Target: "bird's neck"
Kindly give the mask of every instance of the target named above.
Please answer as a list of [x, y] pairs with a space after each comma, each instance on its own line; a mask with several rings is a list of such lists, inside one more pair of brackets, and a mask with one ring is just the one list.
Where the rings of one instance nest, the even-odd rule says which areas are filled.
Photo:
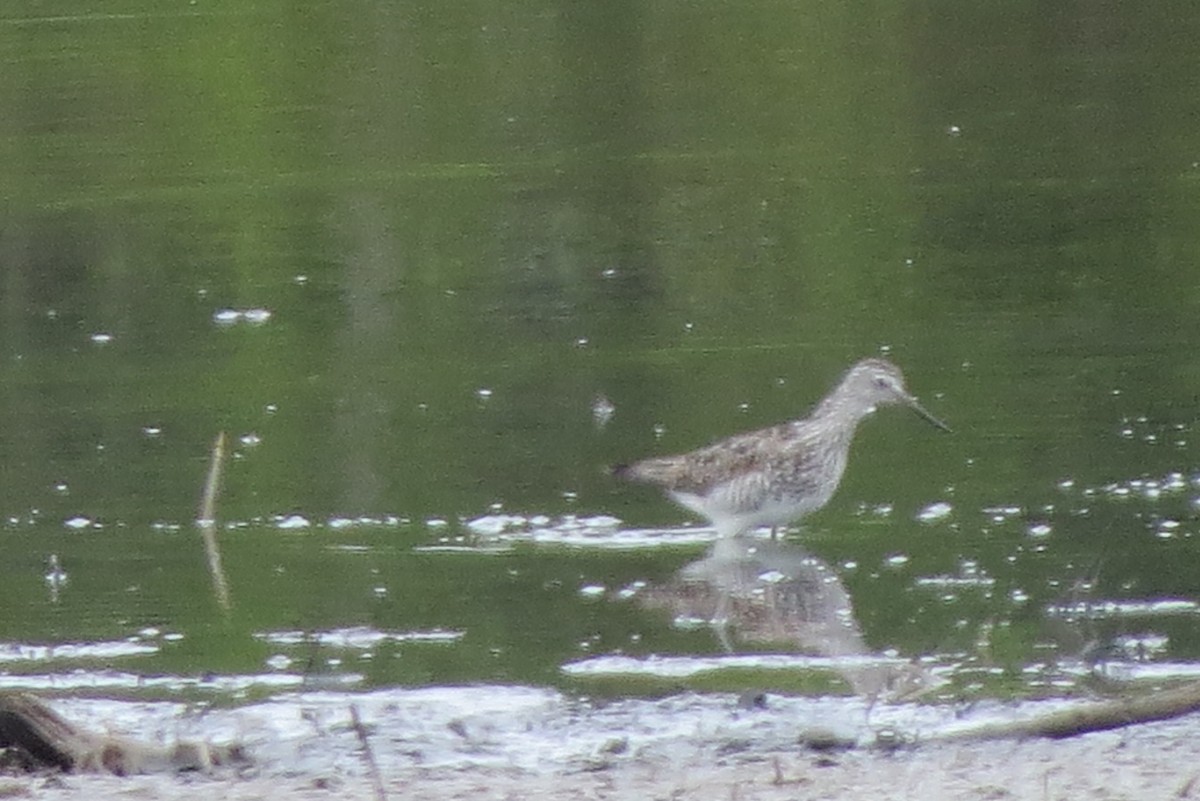
[[852, 434], [857, 423], [874, 412], [874, 406], [859, 402], [847, 392], [840, 388], [821, 401], [811, 414], [810, 419], [814, 421], [821, 421], [829, 426], [844, 429]]

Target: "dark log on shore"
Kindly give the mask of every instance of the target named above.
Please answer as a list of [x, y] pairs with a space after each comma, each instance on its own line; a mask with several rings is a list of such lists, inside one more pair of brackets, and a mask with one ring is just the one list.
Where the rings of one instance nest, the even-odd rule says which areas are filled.
[[51, 768], [75, 772], [107, 772], [118, 775], [210, 769], [214, 766], [248, 762], [248, 757], [239, 745], [216, 746], [201, 742], [180, 741], [173, 746], [161, 747], [126, 738], [86, 732], [63, 718], [37, 697], [26, 692], [0, 692], [0, 748], [15, 749], [31, 769]]

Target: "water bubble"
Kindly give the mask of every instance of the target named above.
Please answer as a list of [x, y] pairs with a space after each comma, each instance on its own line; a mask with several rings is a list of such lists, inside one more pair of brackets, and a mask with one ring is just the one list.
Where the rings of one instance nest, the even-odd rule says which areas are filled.
[[90, 339], [94, 344], [101, 345], [105, 345], [109, 343], [113, 340], [113, 335], [105, 332], [98, 332], [91, 335]]
[[952, 505], [946, 502], [935, 502], [922, 509], [917, 515], [917, 520], [924, 523], [934, 523], [948, 518], [952, 513], [953, 509]]
[[276, 518], [276, 527], [282, 530], [297, 530], [309, 528], [311, 524], [309, 520], [298, 513]]
[[646, 581], [638, 580], [622, 588], [618, 593], [618, 597], [624, 600], [630, 599], [646, 587]]
[[1037, 523], [1030, 526], [1027, 530], [1028, 535], [1035, 538], [1043, 538], [1049, 536], [1052, 532], [1052, 528], [1049, 524], [1043, 523]]
[[593, 421], [597, 428], [604, 428], [614, 415], [616, 410], [615, 406], [604, 394], [600, 393], [595, 396], [592, 403], [591, 409]]
[[291, 658], [283, 654], [277, 654], [265, 659], [266, 666], [274, 670], [283, 671], [292, 665], [293, 661]]

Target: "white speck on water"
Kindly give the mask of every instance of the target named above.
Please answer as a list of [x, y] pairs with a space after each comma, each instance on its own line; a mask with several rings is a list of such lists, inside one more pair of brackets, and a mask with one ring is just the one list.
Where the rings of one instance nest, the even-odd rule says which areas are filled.
[[561, 497], [565, 500], [572, 503], [578, 500], [578, 494], [576, 491], [566, 490], [561, 493]]
[[475, 393], [478, 398], [485, 401], [489, 399], [493, 396], [493, 390], [489, 388], [478, 388]]
[[276, 518], [276, 528], [283, 530], [297, 530], [310, 528], [311, 524], [309, 520], [298, 513]]
[[950, 124], [946, 129], [946, 134], [952, 137], [959, 137], [962, 133], [961, 127], [955, 124]]
[[646, 582], [641, 580], [637, 580], [624, 587], [618, 591], [618, 597], [623, 600], [627, 600], [637, 595], [646, 586]]
[[886, 566], [893, 568], [898, 568], [906, 565], [909, 561], [910, 557], [905, 554], [894, 554], [886, 558], [884, 562]]
[[575, 340], [575, 346], [578, 348], [585, 348], [591, 343], [587, 337], [580, 337]]
[[857, 569], [859, 565], [856, 561], [851, 560], [843, 563], [842, 568], [846, 571], [853, 571]]
[[757, 578], [759, 582], [766, 584], [775, 584], [788, 579], [787, 575], [777, 570], [770, 570], [763, 573], [759, 574]]
[[467, 522], [466, 527], [471, 531], [480, 536], [495, 536], [512, 529], [521, 529], [525, 527], [528, 521], [525, 517], [517, 515], [492, 514], [476, 518]]
[[277, 404], [272, 403], [268, 404], [264, 407], [264, 412], [269, 415], [277, 414], [278, 408]]
[[243, 446], [249, 448], [258, 446], [261, 442], [261, 438], [258, 434], [251, 432], [239, 436], [239, 443]]
[[443, 528], [449, 525], [447, 520], [440, 518], [430, 518], [425, 521], [425, 525], [429, 528]]
[[276, 654], [266, 659], [265, 663], [268, 668], [278, 671], [283, 671], [290, 667], [293, 663], [292, 659], [286, 655], [282, 654]]
[[105, 345], [109, 343], [113, 340], [113, 335], [105, 332], [96, 332], [91, 335], [90, 339], [94, 344], [101, 345]]
[[303, 285], [307, 283], [309, 279], [307, 275], [303, 274], [298, 274], [293, 278], [293, 282], [298, 285]]
[[742, 402], [738, 404], [737, 410], [743, 413], [747, 413], [750, 409], [750, 403], [746, 402]]
[[1023, 511], [1022, 507], [1014, 505], [1000, 506], [985, 507], [982, 511], [990, 516], [993, 523], [1000, 524], [1011, 518], [1021, 515]]
[[388, 593], [388, 589], [384, 586], [375, 586], [372, 590], [374, 596], [381, 599], [387, 597]]
[[612, 278], [617, 277], [618, 273], [617, 269], [613, 268], [606, 268], [601, 272], [601, 276], [605, 278]]
[[579, 595], [585, 598], [597, 598], [602, 597], [606, 591], [605, 585], [595, 584], [583, 585], [579, 590]]
[[667, 431], [666, 426], [660, 423], [655, 423], [652, 429], [653, 434], [656, 439], [661, 439]]
[[600, 393], [595, 396], [592, 403], [591, 409], [593, 421], [597, 428], [604, 428], [616, 412], [616, 407], [604, 394]]
[[254, 308], [243, 310], [227, 308], [222, 308], [213, 313], [212, 319], [215, 324], [222, 326], [231, 326], [239, 322], [245, 322], [252, 325], [261, 325], [270, 320], [272, 314], [270, 310], [263, 308]]
[[924, 523], [932, 523], [939, 522], [947, 518], [952, 514], [953, 508], [951, 504], [944, 502], [936, 502], [927, 506], [917, 514], [916, 519]]
[[1075, 485], [1075, 481], [1072, 479], [1063, 479], [1057, 485], [1060, 490], [1066, 491], [1072, 489]]
[[1049, 524], [1043, 523], [1037, 523], [1030, 526], [1027, 530], [1028, 535], [1035, 538], [1043, 538], [1049, 536], [1052, 532], [1052, 528]]
[[63, 524], [68, 528], [76, 530], [80, 530], [94, 526], [94, 521], [91, 519], [81, 515], [67, 519]]
[[1029, 601], [1029, 595], [1021, 588], [1015, 588], [1009, 592], [1009, 596], [1011, 601], [1016, 604], [1023, 604]]
[[685, 322], [684, 326], [684, 330], [690, 332], [694, 330], [694, 324], [691, 322]]
[[54, 488], [55, 492], [61, 495], [65, 495], [69, 494], [69, 487], [66, 482], [59, 481], [55, 483]]

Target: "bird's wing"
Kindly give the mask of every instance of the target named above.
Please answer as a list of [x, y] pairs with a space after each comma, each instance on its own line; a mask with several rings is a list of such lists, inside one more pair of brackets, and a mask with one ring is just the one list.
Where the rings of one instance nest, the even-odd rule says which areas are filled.
[[806, 469], [810, 451], [799, 444], [789, 423], [731, 437], [685, 454], [652, 458], [627, 466], [614, 469], [614, 474], [623, 479], [660, 486], [667, 490], [703, 496], [722, 485], [744, 486], [747, 495], [765, 493], [770, 483], [765, 476], [797, 471], [802, 475], [810, 475], [814, 471]]

